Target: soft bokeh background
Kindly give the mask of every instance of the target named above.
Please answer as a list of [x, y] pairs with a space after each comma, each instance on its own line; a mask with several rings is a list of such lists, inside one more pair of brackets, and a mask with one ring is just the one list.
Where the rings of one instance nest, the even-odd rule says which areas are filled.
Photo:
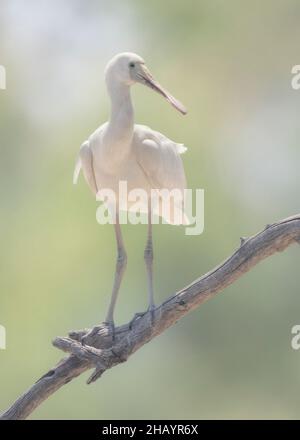
[[[239, 237], [255, 233], [266, 224], [299, 212], [300, 112], [300, 93], [291, 88], [291, 67], [300, 63], [300, 5], [298, 0], [231, 1], [211, 0], [192, 1], [84, 0], [0, 0], [0, 63], [7, 68], [7, 91], [0, 91], [0, 155], [1, 230], [0, 275], [0, 323], [7, 328], [7, 351], [0, 351], [0, 411], [4, 409], [43, 373], [59, 360], [62, 354], [50, 345], [55, 336], [100, 322], [104, 315], [110, 294], [115, 261], [113, 227], [98, 225], [95, 220], [96, 204], [82, 178], [78, 187], [72, 187], [73, 166], [80, 144], [108, 116], [108, 102], [103, 81], [103, 68], [111, 56], [120, 51], [134, 51], [142, 55], [157, 78], [189, 108], [189, 115], [183, 118], [158, 96], [137, 85], [133, 91], [137, 122], [147, 124], [189, 147], [184, 159], [189, 187], [206, 189], [205, 233], [200, 236], [185, 236], [183, 228], [155, 226], [155, 290], [158, 303], [219, 263], [239, 245]], [[85, 386], [86, 375], [64, 387], [38, 409], [31, 417], [51, 419], [206, 418], [300, 418], [300, 353], [291, 349], [291, 326], [300, 323], [299, 271], [300, 249], [295, 246], [284, 253], [268, 259], [227, 289], [135, 354], [127, 363], [108, 372], [93, 386]], [[117, 322], [122, 323], [146, 306], [146, 277], [143, 262], [145, 226], [127, 226], [123, 229], [130, 258], [116, 313]]]

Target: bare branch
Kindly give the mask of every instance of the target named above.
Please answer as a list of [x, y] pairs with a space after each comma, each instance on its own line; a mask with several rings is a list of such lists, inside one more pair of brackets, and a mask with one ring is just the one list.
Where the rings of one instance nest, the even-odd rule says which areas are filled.
[[[66, 352], [70, 353], [68, 357], [60, 361], [58, 365], [50, 370], [43, 376], [10, 407], [0, 418], [4, 420], [13, 419], [25, 419], [44, 401], [62, 386], [89, 369], [94, 368], [94, 371], [88, 381], [90, 383], [96, 380], [107, 370], [125, 361], [138, 349], [172, 325], [179, 319], [224, 289], [262, 260], [278, 251], [283, 251], [290, 245], [296, 242], [300, 243], [300, 214], [267, 226], [264, 230], [252, 237], [246, 239], [242, 239], [239, 247], [229, 258], [217, 267], [171, 297], [155, 309], [153, 325], [150, 314], [146, 313], [142, 316], [138, 316], [133, 322], [116, 328], [113, 341], [110, 330], [105, 324], [95, 327], [92, 331], [88, 329], [70, 332], [69, 337], [58, 337], [53, 342], [54, 346]], [[81, 341], [84, 337], [84, 345]]]

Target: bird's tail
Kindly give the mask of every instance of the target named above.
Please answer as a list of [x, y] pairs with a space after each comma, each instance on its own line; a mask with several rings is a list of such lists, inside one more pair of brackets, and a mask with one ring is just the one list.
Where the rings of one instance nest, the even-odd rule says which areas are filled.
[[187, 147], [183, 144], [176, 144], [176, 147], [178, 154], [183, 154], [187, 151]]
[[77, 159], [73, 175], [73, 183], [74, 185], [77, 184], [79, 175], [80, 173], [80, 171], [82, 167], [82, 165], [80, 157], [77, 158], [79, 159]]

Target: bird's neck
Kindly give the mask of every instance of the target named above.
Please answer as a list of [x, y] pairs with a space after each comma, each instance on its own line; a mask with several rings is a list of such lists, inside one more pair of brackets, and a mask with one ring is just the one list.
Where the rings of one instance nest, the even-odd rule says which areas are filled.
[[109, 94], [111, 101], [111, 112], [107, 130], [107, 139], [109, 143], [115, 150], [121, 150], [116, 153], [124, 153], [131, 147], [134, 124], [134, 114], [130, 92], [130, 87], [124, 84], [117, 82], [107, 84]]

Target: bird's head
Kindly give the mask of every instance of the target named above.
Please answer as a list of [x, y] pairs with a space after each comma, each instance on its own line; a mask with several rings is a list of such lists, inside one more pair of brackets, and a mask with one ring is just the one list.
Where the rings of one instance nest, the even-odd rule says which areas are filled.
[[139, 56], [133, 53], [126, 52], [117, 55], [111, 59], [106, 68], [105, 73], [105, 77], [108, 84], [116, 81], [125, 85], [130, 86], [136, 83], [140, 83], [148, 87], [157, 92], [161, 95], [174, 107], [181, 113], [185, 115], [187, 111], [185, 107], [155, 80], [146, 66], [144, 60]]

